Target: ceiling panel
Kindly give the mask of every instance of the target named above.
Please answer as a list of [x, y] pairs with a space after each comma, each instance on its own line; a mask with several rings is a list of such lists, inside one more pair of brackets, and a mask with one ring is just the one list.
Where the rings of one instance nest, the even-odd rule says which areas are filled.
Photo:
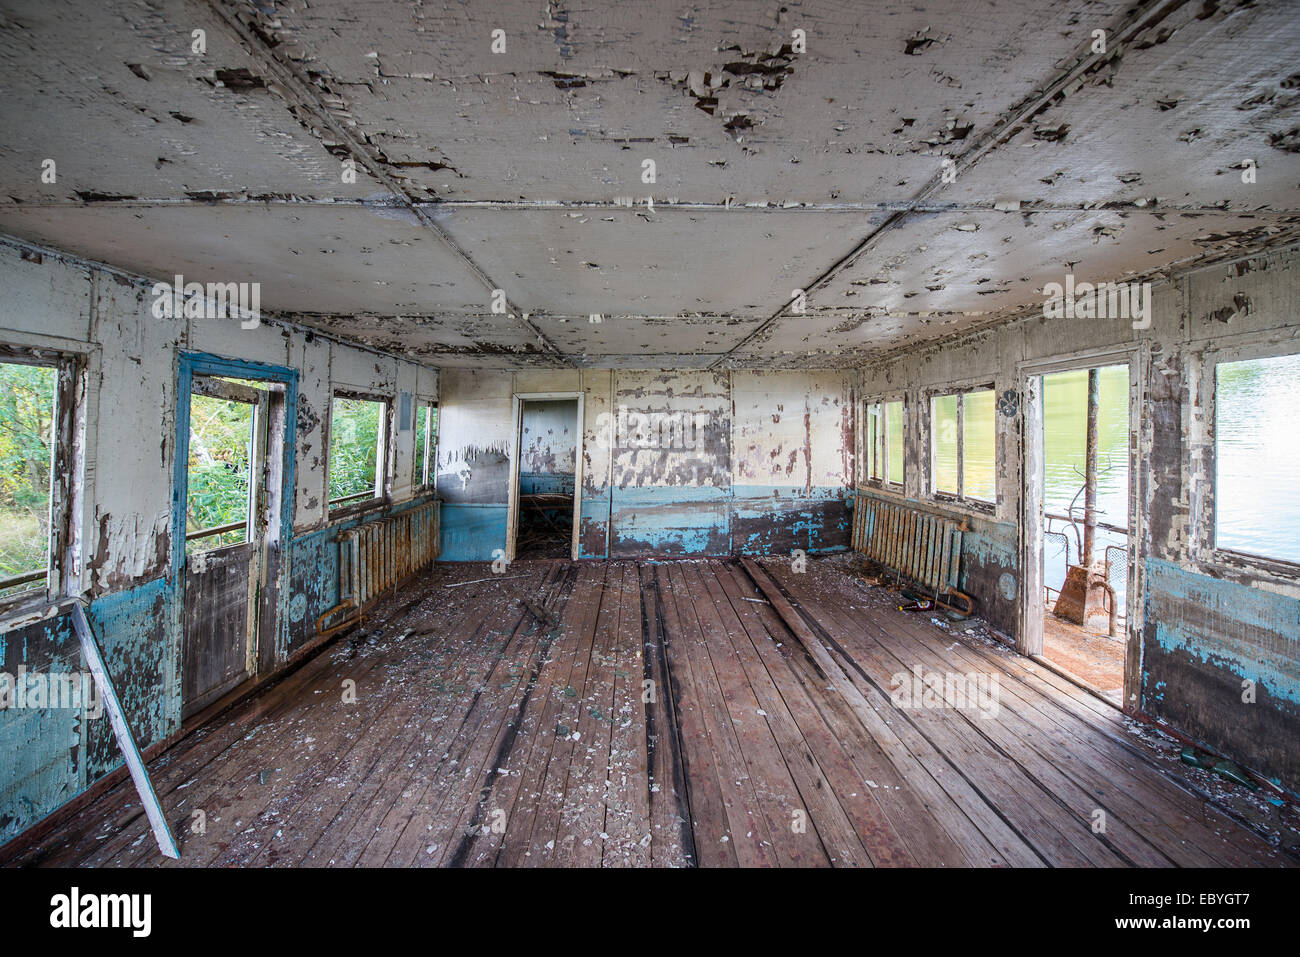
[[833, 261], [850, 250], [857, 234], [868, 231], [883, 215], [758, 210], [696, 211], [659, 206], [652, 209], [536, 210], [444, 209], [437, 214], [439, 223], [495, 281], [499, 281], [511, 301], [532, 312], [586, 317], [593, 313], [656, 316], [711, 314], [743, 318], [769, 315]]
[[[0, 69], [5, 79], [0, 101], [0, 195], [27, 202], [115, 196], [182, 199], [191, 194], [287, 194], [323, 197], [365, 197], [382, 189], [361, 167], [352, 183], [344, 182], [341, 162], [292, 116], [284, 99], [267, 86], [265, 71], [203, 4], [168, 0], [146, 4], [112, 0], [79, 3], [66, 0], [9, 0], [0, 11]], [[42, 182], [42, 163], [48, 158], [55, 162], [56, 182]], [[192, 52], [194, 30], [204, 31], [206, 53]]]

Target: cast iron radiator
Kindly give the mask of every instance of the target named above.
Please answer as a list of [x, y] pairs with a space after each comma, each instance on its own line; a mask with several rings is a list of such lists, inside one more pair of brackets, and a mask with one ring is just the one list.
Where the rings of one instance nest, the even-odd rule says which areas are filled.
[[[339, 534], [339, 605], [322, 615], [317, 622], [317, 632], [332, 631], [352, 622], [378, 597], [437, 559], [440, 545], [440, 526], [439, 503], [435, 501], [408, 509], [399, 513], [351, 527]], [[352, 612], [331, 626], [326, 621], [345, 611]]]
[[966, 614], [973, 610], [973, 599], [958, 590], [962, 539], [965, 525], [905, 504], [886, 502], [859, 492], [856, 497], [852, 543], [853, 549], [919, 587], [942, 603]]

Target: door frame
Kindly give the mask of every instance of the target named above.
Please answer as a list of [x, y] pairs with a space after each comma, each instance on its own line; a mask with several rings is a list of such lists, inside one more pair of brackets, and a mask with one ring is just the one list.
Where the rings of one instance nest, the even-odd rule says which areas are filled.
[[522, 406], [526, 402], [563, 401], [576, 400], [577, 406], [575, 429], [576, 439], [573, 513], [571, 547], [571, 559], [576, 561], [579, 556], [579, 539], [581, 508], [581, 493], [583, 480], [584, 436], [585, 429], [584, 408], [584, 393], [580, 391], [517, 393], [512, 395], [512, 423], [505, 559], [508, 563], [515, 560], [518, 519], [518, 492], [520, 473]]
[[1023, 361], [1017, 364], [1017, 383], [1022, 399], [1020, 526], [1020, 548], [1022, 575], [1019, 637], [1015, 645], [1021, 654], [1043, 656], [1043, 617], [1047, 610], [1043, 590], [1043, 525], [1041, 517], [1045, 461], [1042, 377], [1053, 373], [1126, 364], [1129, 370], [1128, 435], [1128, 572], [1126, 584], [1126, 619], [1123, 711], [1136, 711], [1140, 695], [1145, 568], [1140, 559], [1145, 513], [1142, 506], [1145, 478], [1139, 449], [1144, 445], [1140, 437], [1148, 426], [1143, 417], [1149, 353], [1146, 343], [1133, 343], [1042, 359]]
[[269, 432], [275, 432], [275, 440], [267, 442], [267, 457], [280, 445], [279, 490], [267, 488], [265, 494], [273, 500], [278, 499], [278, 521], [269, 513], [263, 551], [273, 544], [280, 548], [277, 572], [276, 603], [270, 621], [259, 621], [256, 638], [249, 646], [260, 646], [267, 638], [274, 642], [274, 658], [262, 654], [260, 647], [250, 651], [253, 677], [262, 669], [258, 663], [282, 660], [287, 646], [287, 606], [290, 570], [286, 550], [291, 540], [295, 494], [296, 431], [298, 402], [298, 371], [289, 368], [249, 360], [231, 359], [207, 353], [182, 351], [178, 357], [170, 537], [171, 596], [170, 623], [177, 638], [172, 664], [178, 699], [182, 664], [180, 657], [184, 643], [185, 570], [186, 564], [185, 540], [191, 398], [194, 376], [223, 376], [280, 384], [283, 388], [282, 423], [267, 422]]
[[[271, 431], [269, 419], [272, 396], [270, 390], [251, 387], [196, 373], [191, 377], [191, 400], [197, 395], [247, 404], [252, 407], [249, 483], [245, 528], [246, 544], [252, 545], [249, 567], [247, 607], [245, 625], [245, 679], [256, 675], [260, 648], [262, 612], [260, 597], [264, 588], [269, 544], [271, 537], [269, 502], [275, 497], [275, 491], [269, 487], [271, 476], [279, 474], [280, 469], [272, 469], [269, 459]], [[190, 557], [187, 552], [185, 568], [188, 572]], [[235, 546], [217, 546], [213, 551]], [[242, 680], [231, 683], [231, 688], [240, 684]], [[182, 680], [184, 676], [184, 660], [182, 660]], [[185, 635], [181, 646], [185, 648]]]

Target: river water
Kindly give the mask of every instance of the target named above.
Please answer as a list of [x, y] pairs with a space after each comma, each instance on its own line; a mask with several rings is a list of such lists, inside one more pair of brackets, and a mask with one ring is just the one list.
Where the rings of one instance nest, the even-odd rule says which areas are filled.
[[[1081, 369], [1044, 376], [1043, 383], [1045, 444], [1044, 451], [1044, 513], [1069, 516], [1072, 501], [1082, 528], [1087, 406], [1087, 370]], [[1099, 374], [1098, 457], [1097, 521], [1126, 530], [1128, 522], [1128, 367], [1122, 365], [1102, 368]], [[1044, 525], [1054, 531], [1065, 531], [1069, 546], [1059, 538], [1048, 535], [1044, 543], [1045, 583], [1058, 591], [1064, 581], [1067, 549], [1070, 563], [1079, 562], [1079, 548], [1075, 532], [1067, 523], [1057, 520]], [[1125, 592], [1127, 557], [1118, 550], [1126, 544], [1126, 535], [1098, 528], [1094, 556], [1097, 560], [1112, 559], [1111, 581], [1122, 603]]]

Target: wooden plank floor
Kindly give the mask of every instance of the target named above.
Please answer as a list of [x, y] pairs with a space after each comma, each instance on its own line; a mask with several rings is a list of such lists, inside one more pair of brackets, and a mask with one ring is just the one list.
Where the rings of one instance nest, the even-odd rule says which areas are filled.
[[[65, 866], [1127, 866], [1293, 865], [1296, 861], [1210, 804], [1175, 776], [1118, 712], [1034, 662], [944, 625], [896, 610], [892, 595], [847, 575], [844, 564], [813, 561], [805, 574], [780, 561], [659, 563], [517, 562], [501, 577], [481, 565], [440, 565], [390, 598], [358, 636], [343, 639], [288, 677], [235, 707], [152, 763], [155, 784], [183, 845], [179, 863], [160, 858], [129, 782], [116, 788], [14, 863]], [[898, 675], [982, 676], [991, 699], [962, 698], [959, 683], [909, 701], [895, 700]]]

